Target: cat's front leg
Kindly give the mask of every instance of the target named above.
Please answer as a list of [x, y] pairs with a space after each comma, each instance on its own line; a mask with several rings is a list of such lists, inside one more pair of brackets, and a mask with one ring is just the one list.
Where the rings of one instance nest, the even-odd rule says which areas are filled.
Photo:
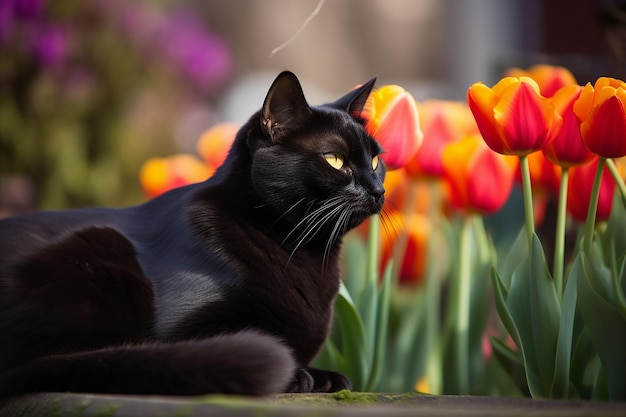
[[295, 393], [298, 392], [302, 393], [307, 392], [334, 392], [346, 389], [352, 389], [352, 385], [347, 377], [339, 372], [323, 370], [314, 368], [305, 367], [298, 368], [291, 383], [287, 388], [287, 392]]

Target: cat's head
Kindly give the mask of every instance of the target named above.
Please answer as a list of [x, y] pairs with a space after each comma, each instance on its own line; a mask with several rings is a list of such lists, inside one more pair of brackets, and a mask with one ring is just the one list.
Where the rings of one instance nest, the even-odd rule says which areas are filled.
[[336, 101], [322, 106], [309, 106], [296, 76], [290, 72], [283, 72], [276, 79], [270, 88], [263, 104], [255, 134], [248, 135], [248, 145], [252, 159], [251, 174], [252, 186], [264, 203], [275, 208], [284, 219], [293, 222], [295, 235], [317, 234], [318, 230], [325, 230], [337, 238], [369, 217], [381, 211], [384, 201], [384, 187], [385, 167], [379, 156], [382, 151], [380, 146], [366, 131], [360, 114], [373, 87], [374, 79], [350, 92]]

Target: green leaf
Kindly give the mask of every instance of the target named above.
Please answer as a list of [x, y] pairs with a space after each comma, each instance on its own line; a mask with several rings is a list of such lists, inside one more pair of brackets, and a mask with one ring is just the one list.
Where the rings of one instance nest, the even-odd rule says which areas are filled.
[[501, 267], [501, 276], [505, 283], [510, 286], [512, 277], [514, 272], [522, 262], [526, 260], [528, 256], [528, 240], [525, 227], [522, 227], [513, 244], [510, 248]]
[[555, 356], [561, 312], [559, 297], [557, 293], [546, 263], [543, 249], [537, 235], [533, 233], [529, 270], [530, 310], [531, 328], [533, 336], [533, 343], [537, 365], [537, 371], [541, 378], [544, 395], [549, 396], [554, 380]]
[[341, 285], [335, 304], [335, 314], [341, 330], [341, 343], [345, 366], [342, 370], [351, 380], [356, 390], [361, 390], [365, 384], [367, 371], [369, 368], [366, 352], [366, 342], [364, 326], [352, 299], [345, 286]]
[[331, 338], [328, 338], [325, 343], [322, 349], [318, 354], [314, 360], [312, 366], [322, 369], [344, 369], [345, 365], [344, 360], [340, 352], [334, 343]]
[[597, 294], [608, 303], [612, 305], [616, 305], [616, 296], [614, 292], [612, 272], [610, 268], [605, 264], [602, 247], [598, 241], [594, 241], [592, 244], [590, 253], [585, 253], [585, 262], [583, 263], [585, 271], [585, 275], [589, 283]]
[[517, 338], [511, 333], [522, 355], [524, 362], [528, 384], [528, 388], [533, 398], [544, 398], [548, 396], [550, 392], [545, 391], [539, 371], [538, 359], [535, 353], [534, 330], [534, 323], [532, 319], [531, 304], [530, 300], [531, 294], [529, 274], [530, 274], [530, 260], [526, 259], [518, 267], [513, 274], [511, 281], [511, 286], [506, 301], [506, 306], [511, 317], [511, 321], [515, 324]]
[[[539, 397], [541, 392], [539, 378], [536, 372], [536, 366], [534, 366], [534, 356], [530, 353], [525, 355], [525, 345], [529, 341], [523, 341], [517, 325], [507, 305], [507, 300], [511, 293], [506, 293], [506, 289], [495, 268], [492, 268], [492, 284], [494, 291], [494, 299], [499, 317], [506, 329], [513, 339], [517, 347], [526, 371], [526, 381], [524, 385], [520, 385], [521, 391], [529, 391], [533, 398]], [[520, 276], [520, 270], [518, 267], [518, 271], [513, 275]], [[526, 268], [522, 268], [521, 275], [527, 275], [523, 273]], [[511, 279], [514, 284], [517, 280]], [[515, 375], [510, 376], [515, 380]]]
[[373, 346], [373, 356], [372, 367], [366, 387], [366, 391], [373, 391], [377, 386], [381, 375], [385, 356], [386, 358], [387, 331], [389, 319], [390, 297], [391, 277], [393, 269], [393, 264], [391, 261], [387, 266], [384, 273], [382, 286], [378, 294], [375, 335], [375, 343]]
[[[602, 366], [598, 355], [593, 346], [590, 335], [587, 330], [579, 307], [575, 313], [574, 326], [573, 345], [570, 366], [570, 388], [573, 384], [580, 398], [587, 399], [591, 399], [598, 376], [598, 374]], [[578, 279], [585, 279], [580, 273], [578, 276], [571, 276], [570, 280], [577, 284]]]
[[[484, 362], [483, 345], [484, 335], [490, 309], [490, 281], [491, 269], [494, 263], [495, 251], [492, 243], [485, 230], [481, 216], [475, 216], [472, 229], [474, 237], [476, 254], [472, 258], [472, 279], [470, 291], [469, 322], [469, 347], [470, 381], [484, 381], [486, 368]], [[470, 393], [480, 393], [480, 385], [472, 382]]]
[[626, 253], [626, 233], [624, 233], [624, 225], [626, 225], [626, 209], [620, 197], [618, 190], [616, 189], [611, 208], [611, 212], [605, 232], [601, 235], [605, 248], [610, 244], [614, 245], [616, 253], [621, 254]]
[[367, 248], [364, 240], [358, 235], [354, 233], [350, 233], [344, 238], [342, 250], [342, 261], [343, 281], [351, 294], [360, 294], [365, 286], [367, 270], [367, 263], [363, 261], [367, 256]]
[[523, 360], [518, 352], [515, 351], [508, 347], [504, 341], [494, 337], [490, 337], [490, 341], [493, 348], [493, 353], [504, 369], [509, 375], [515, 384], [521, 392], [526, 393], [528, 392], [528, 387]]
[[519, 347], [520, 344], [520, 337], [513, 319], [506, 304], [506, 299], [508, 295], [508, 291], [501, 279], [495, 267], [492, 270], [492, 285], [494, 292], [494, 299], [499, 317], [508, 332]]
[[556, 351], [554, 379], [551, 390], [550, 398], [568, 398], [570, 394], [570, 367], [574, 330], [574, 322], [576, 313], [577, 293], [577, 283], [578, 275], [582, 273], [582, 264], [579, 256], [577, 256], [566, 284], [561, 306], [561, 313], [558, 337]]
[[358, 299], [358, 303], [357, 310], [363, 322], [365, 335], [366, 344], [365, 348], [368, 362], [372, 364], [374, 351], [376, 340], [376, 321], [378, 309], [378, 287], [376, 282], [368, 282]]
[[396, 362], [401, 366], [396, 371], [396, 375], [400, 382], [400, 391], [412, 390], [416, 381], [423, 371], [425, 359], [429, 348], [428, 344], [427, 329], [427, 320], [434, 319], [428, 315], [429, 300], [425, 299], [425, 292], [418, 292], [410, 308], [405, 312], [397, 332], [397, 337], [394, 350]]
[[612, 250], [610, 255], [611, 267], [612, 285], [616, 300], [616, 306], [623, 320], [626, 320], [626, 297], [625, 297], [622, 285], [623, 280], [623, 276], [625, 269], [624, 267], [626, 263], [626, 257], [622, 258], [621, 266], [620, 264], [619, 268], [616, 259], [615, 251], [613, 246], [611, 246]]
[[[598, 265], [594, 265], [594, 261], [598, 261], [597, 257], [590, 259], [584, 251], [581, 255], [584, 274], [579, 274], [578, 281], [578, 294], [580, 308], [594, 347], [601, 359], [606, 376], [609, 400], [626, 400], [626, 384], [623, 379], [626, 374], [626, 356], [623, 351], [626, 344], [626, 323], [615, 306], [610, 304], [604, 296], [596, 290], [592, 283], [606, 279], [606, 277], [598, 277], [593, 274], [605, 273], [606, 269]], [[602, 291], [605, 287], [600, 287]]]

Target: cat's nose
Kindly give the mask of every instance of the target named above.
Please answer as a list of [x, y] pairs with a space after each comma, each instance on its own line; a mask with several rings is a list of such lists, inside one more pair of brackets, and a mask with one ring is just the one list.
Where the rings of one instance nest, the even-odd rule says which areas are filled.
[[375, 184], [375, 186], [369, 189], [368, 188], [368, 193], [374, 198], [375, 202], [379, 202], [382, 197], [384, 196], [385, 190], [385, 189], [383, 185], [379, 180], [378, 184]]
[[371, 173], [363, 175], [360, 179], [360, 183], [370, 196], [372, 196], [375, 202], [379, 202], [385, 192], [384, 186], [380, 178], [376, 174], [375, 172], [371, 172]]

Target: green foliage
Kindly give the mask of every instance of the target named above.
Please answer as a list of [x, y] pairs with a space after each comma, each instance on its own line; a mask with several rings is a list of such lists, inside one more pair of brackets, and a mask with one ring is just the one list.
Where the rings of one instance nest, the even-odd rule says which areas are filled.
[[[344, 243], [344, 280], [335, 304], [335, 319], [332, 334], [315, 362], [316, 366], [337, 369], [345, 373], [352, 381], [355, 389], [363, 391], [402, 392], [413, 390], [419, 385], [431, 393], [462, 394], [482, 394], [503, 392], [500, 386], [502, 374], [500, 370], [490, 371], [491, 362], [486, 359], [483, 350], [483, 341], [489, 309], [489, 273], [493, 258], [494, 248], [485, 231], [481, 217], [468, 217], [452, 224], [442, 219], [442, 228], [446, 231], [445, 239], [459, 265], [451, 270], [449, 280], [442, 279], [437, 242], [435, 238], [429, 241], [427, 267], [423, 285], [417, 288], [400, 287], [393, 277], [393, 263], [387, 265], [381, 278], [377, 274], [378, 219], [372, 219], [369, 240], [367, 247], [357, 236], [349, 236]], [[443, 309], [441, 304], [443, 289], [449, 285], [450, 298]], [[417, 384], [422, 380], [426, 385]]]
[[[377, 275], [378, 222], [373, 222], [367, 247], [359, 238], [347, 238], [345, 249], [345, 283], [337, 299], [334, 331], [317, 365], [334, 367], [346, 373], [354, 381], [356, 390], [406, 391], [422, 385], [429, 393], [498, 395], [515, 393], [501, 377], [505, 371], [521, 393], [536, 398], [622, 400], [626, 398], [624, 379], [626, 372], [626, 243], [623, 226], [626, 221], [626, 208], [616, 196], [611, 216], [606, 227], [600, 227], [591, 245], [585, 245], [589, 224], [576, 242], [574, 262], [562, 269], [566, 272], [562, 293], [558, 290], [546, 261], [543, 247], [538, 235], [523, 228], [508, 250], [505, 259], [496, 267], [494, 247], [486, 233], [480, 216], [467, 216], [458, 221], [439, 220], [452, 263], [449, 275], [443, 277], [439, 268], [436, 237], [429, 240], [426, 272], [422, 286], [412, 289], [400, 288], [388, 266], [382, 280]], [[501, 335], [490, 335], [491, 347], [499, 365], [485, 358], [482, 343], [487, 327], [490, 287], [503, 331]], [[443, 298], [444, 287], [448, 296]]]
[[515, 343], [516, 349], [509, 348], [503, 339], [491, 338], [496, 356], [523, 392], [527, 392], [534, 398], [574, 398], [623, 400], [626, 396], [624, 377], [626, 373], [626, 358], [623, 348], [626, 344], [626, 304], [624, 294], [626, 247], [624, 242], [623, 225], [626, 220], [626, 209], [616, 195], [608, 225], [602, 234], [588, 246], [581, 243], [586, 237], [580, 234], [576, 247], [577, 255], [570, 268], [562, 298], [557, 292], [548, 269], [538, 237], [534, 234], [529, 250], [525, 248], [524, 230], [521, 232], [499, 273], [494, 267], [492, 274], [492, 283], [497, 310], [502, 323]]
[[[362, 391], [374, 391], [380, 382], [385, 359], [390, 299], [391, 271], [392, 265], [388, 265], [382, 279], [382, 284], [379, 288], [377, 274], [377, 262], [370, 263], [370, 269], [365, 271], [366, 280], [352, 274], [353, 280], [348, 280], [341, 285], [335, 304], [335, 326], [332, 337], [327, 340], [323, 350], [314, 363], [319, 367], [339, 370], [349, 376], [355, 389]], [[346, 245], [347, 249], [346, 253], [360, 254], [360, 242], [347, 240]], [[353, 270], [359, 271], [357, 262], [362, 263], [362, 257], [349, 257], [349, 265], [355, 263]], [[377, 246], [370, 244], [367, 255], [376, 257]], [[377, 226], [378, 218], [372, 218], [373, 229], [372, 234], [378, 233]], [[355, 295], [354, 299], [348, 290], [348, 285]]]
[[165, 36], [154, 32], [150, 19], [160, 19], [163, 27], [170, 27], [177, 23], [151, 3], [143, 2], [107, 4], [93, 0], [34, 0], [25, 5], [17, 13], [18, 2], [9, 2], [3, 9], [3, 28], [0, 34], [0, 178], [19, 176], [30, 180], [37, 190], [39, 207], [45, 209], [95, 205], [125, 205], [140, 202], [143, 198], [137, 178], [140, 166], [150, 156], [175, 151], [172, 136], [176, 111], [175, 104], [199, 95], [209, 97], [206, 93], [183, 77], [164, 47], [159, 54], [154, 54], [155, 45], [147, 43], [147, 38], [154, 43]]

